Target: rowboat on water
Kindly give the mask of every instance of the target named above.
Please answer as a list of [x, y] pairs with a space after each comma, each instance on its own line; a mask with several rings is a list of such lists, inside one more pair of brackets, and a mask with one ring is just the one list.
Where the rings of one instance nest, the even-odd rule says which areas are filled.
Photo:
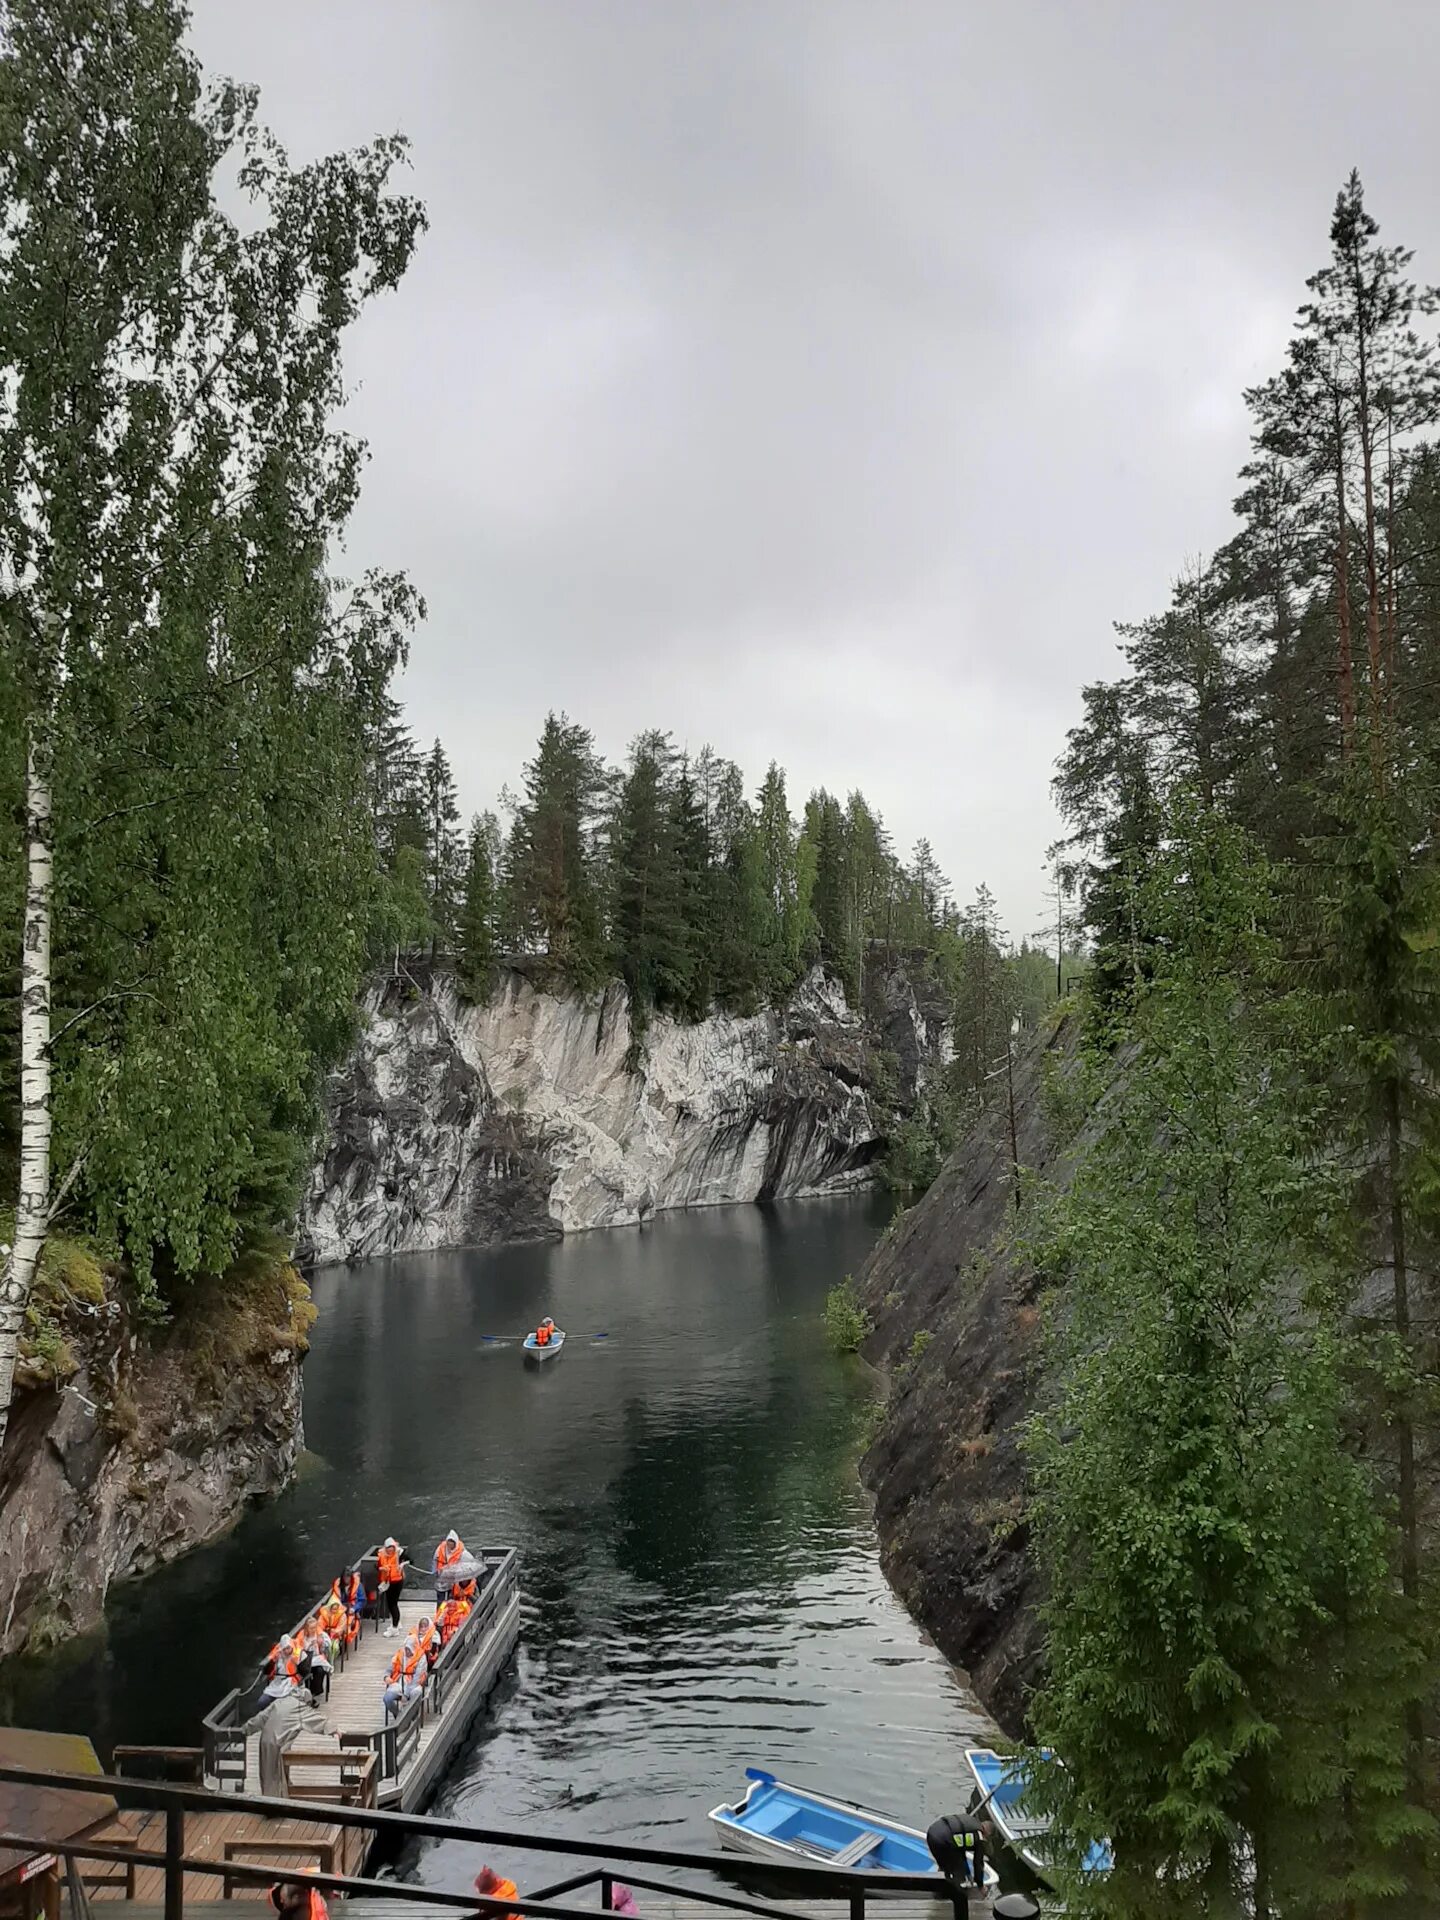
[[[723, 1847], [790, 1864], [805, 1863], [858, 1872], [884, 1872], [925, 1876], [944, 1883], [923, 1833], [887, 1814], [782, 1782], [766, 1770], [746, 1768], [749, 1787], [739, 1802], [714, 1808], [708, 1816]], [[984, 1874], [987, 1887], [998, 1884], [997, 1877], [987, 1861]]]
[[522, 1344], [522, 1350], [526, 1358], [538, 1363], [557, 1357], [563, 1348], [566, 1336], [563, 1330], [554, 1327], [551, 1332], [549, 1341], [543, 1345], [539, 1342], [535, 1331], [528, 1334]]
[[[979, 1790], [968, 1811], [968, 1818], [991, 1820], [998, 1836], [1016, 1857], [1041, 1878], [1048, 1878], [1053, 1870], [1053, 1859], [1046, 1840], [1051, 1826], [1051, 1815], [1028, 1808], [1025, 1802], [1028, 1775], [1023, 1759], [1000, 1755], [989, 1749], [968, 1749], [963, 1756]], [[1114, 1862], [1108, 1841], [1092, 1842], [1081, 1866], [1085, 1873], [1107, 1873]]]

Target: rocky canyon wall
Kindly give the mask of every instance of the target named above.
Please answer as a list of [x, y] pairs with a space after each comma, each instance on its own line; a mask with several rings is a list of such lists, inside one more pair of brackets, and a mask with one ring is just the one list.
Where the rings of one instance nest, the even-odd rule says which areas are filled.
[[840, 988], [815, 968], [784, 1007], [741, 1017], [718, 1012], [690, 1025], [658, 1016], [633, 1059], [625, 998], [619, 987], [591, 997], [548, 991], [517, 970], [507, 970], [484, 1007], [464, 1001], [450, 972], [410, 964], [374, 983], [366, 998], [357, 1050], [326, 1092], [330, 1134], [301, 1211], [301, 1249], [315, 1264], [457, 1245], [477, 1245], [636, 1222], [663, 1210], [843, 1191], [872, 1179], [893, 1119], [947, 1055], [944, 1011], [933, 990], [915, 989], [899, 964], [872, 967], [865, 1014], [850, 1009]]
[[300, 1364], [310, 1311], [303, 1287], [290, 1268], [232, 1300], [199, 1307], [158, 1336], [135, 1330], [112, 1290], [92, 1301], [45, 1302], [64, 1335], [47, 1342], [47, 1362], [23, 1365], [0, 1467], [0, 1655], [39, 1651], [99, 1624], [110, 1585], [172, 1559], [233, 1523], [250, 1500], [282, 1489], [294, 1472], [302, 1442]]

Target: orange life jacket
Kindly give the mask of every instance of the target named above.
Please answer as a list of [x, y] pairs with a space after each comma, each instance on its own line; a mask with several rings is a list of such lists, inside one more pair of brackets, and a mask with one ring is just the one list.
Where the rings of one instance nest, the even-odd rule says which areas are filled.
[[408, 1638], [393, 1657], [388, 1678], [390, 1683], [412, 1681], [424, 1660], [424, 1653]]
[[272, 1648], [268, 1657], [268, 1664], [272, 1677], [278, 1677], [282, 1672], [293, 1681], [298, 1680], [298, 1667], [293, 1646], [291, 1653], [282, 1657], [281, 1644], [277, 1642]]
[[377, 1562], [379, 1579], [390, 1584], [399, 1584], [403, 1577], [398, 1548], [381, 1548]]
[[416, 1630], [416, 1642], [422, 1656], [431, 1665], [441, 1649], [441, 1638], [433, 1622], [428, 1628]]
[[452, 1598], [472, 1605], [478, 1595], [478, 1580], [473, 1577], [469, 1579], [458, 1582], [452, 1588]]
[[363, 1583], [358, 1573], [348, 1573], [332, 1584], [331, 1595], [348, 1609], [357, 1608], [363, 1603]]
[[440, 1622], [442, 1642], [447, 1643], [459, 1629], [471, 1610], [470, 1604], [465, 1598], [453, 1597], [445, 1603], [441, 1611]]
[[536, 1330], [536, 1343], [540, 1346], [549, 1345], [551, 1337], [551, 1329], [543, 1324]]
[[[320, 1892], [315, 1889], [309, 1889], [303, 1910], [290, 1910], [303, 1914], [303, 1920], [329, 1920], [329, 1910]], [[277, 1912], [286, 1910], [282, 1907], [282, 1886], [278, 1884], [270, 1889], [269, 1903]]]
[[446, 1540], [440, 1543], [436, 1553], [436, 1570], [442, 1570], [460, 1558], [465, 1552], [464, 1543], [457, 1541], [453, 1546]]
[[345, 1631], [347, 1624], [346, 1610], [332, 1590], [332, 1595], [320, 1608], [317, 1615], [317, 1625], [323, 1635], [328, 1638], [339, 1638]]
[[[513, 1880], [505, 1878], [499, 1880], [496, 1886], [487, 1894], [480, 1897], [494, 1900], [513, 1899], [518, 1897], [518, 1887]], [[521, 1915], [507, 1912], [503, 1920], [523, 1920]], [[486, 1920], [494, 1920], [494, 1915], [488, 1915]]]

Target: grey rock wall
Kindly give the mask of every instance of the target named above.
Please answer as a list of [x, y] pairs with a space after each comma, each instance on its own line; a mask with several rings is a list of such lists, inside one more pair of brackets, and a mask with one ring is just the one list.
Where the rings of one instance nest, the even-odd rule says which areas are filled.
[[[301, 1250], [315, 1264], [457, 1245], [479, 1245], [636, 1222], [662, 1210], [843, 1191], [871, 1181], [890, 1126], [872, 1025], [847, 1005], [840, 989], [815, 968], [785, 1008], [743, 1017], [720, 1013], [692, 1026], [656, 1017], [632, 1071], [626, 1004], [619, 988], [594, 997], [552, 993], [510, 970], [484, 1008], [466, 1004], [446, 971], [411, 968], [377, 981], [366, 996], [357, 1051], [328, 1089], [329, 1136], [302, 1208]], [[943, 1044], [929, 1015], [905, 1011], [903, 986], [894, 979], [884, 989], [916, 1057]]]

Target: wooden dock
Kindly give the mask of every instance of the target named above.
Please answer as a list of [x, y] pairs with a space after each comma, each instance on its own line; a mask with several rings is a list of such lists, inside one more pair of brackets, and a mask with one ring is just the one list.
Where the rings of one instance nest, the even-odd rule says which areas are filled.
[[[285, 1869], [311, 1869], [345, 1875], [360, 1875], [371, 1838], [363, 1829], [336, 1825], [319, 1818], [272, 1820], [238, 1812], [191, 1813], [186, 1818], [185, 1851], [189, 1857], [276, 1868], [279, 1878]], [[85, 1870], [86, 1891], [91, 1902], [164, 1903], [164, 1873], [161, 1867], [90, 1863]], [[121, 1810], [103, 1837], [105, 1843], [130, 1844], [142, 1851], [164, 1851], [165, 1821], [162, 1813]], [[219, 1876], [185, 1874], [185, 1909], [224, 1900], [224, 1882]], [[263, 1901], [267, 1895], [264, 1885], [235, 1882], [229, 1895], [230, 1901]]]
[[[415, 1598], [402, 1598], [400, 1632], [387, 1638], [376, 1619], [367, 1619], [355, 1644], [347, 1650], [321, 1700], [318, 1718], [284, 1760], [287, 1798], [336, 1800], [337, 1767], [343, 1755], [352, 1765], [368, 1752], [374, 1758], [373, 1787], [367, 1782], [367, 1803], [409, 1812], [422, 1809], [478, 1711], [491, 1692], [519, 1637], [520, 1607], [517, 1557], [511, 1549], [485, 1550], [481, 1593], [473, 1611], [428, 1678], [423, 1697], [403, 1703], [396, 1716], [387, 1717], [382, 1698], [392, 1660], [407, 1633], [435, 1611], [432, 1594], [421, 1585]], [[204, 1781], [210, 1788], [260, 1794], [260, 1733], [247, 1731], [255, 1719], [255, 1693], [236, 1689], [204, 1721]]]
[[[394, 1654], [422, 1618], [435, 1616], [433, 1601], [402, 1600], [400, 1633], [390, 1639], [368, 1623], [340, 1670], [334, 1674], [322, 1706], [325, 1731], [304, 1735], [304, 1750], [341, 1753], [343, 1736], [372, 1735], [386, 1724], [382, 1696]], [[466, 1697], [456, 1696], [438, 1713], [429, 1710], [421, 1718], [411, 1772], [400, 1783], [380, 1785], [379, 1802], [415, 1810], [430, 1796], [437, 1775], [488, 1690], [514, 1639], [511, 1635], [488, 1683], [481, 1688], [483, 1653], [467, 1675], [470, 1713]], [[302, 1796], [326, 1785], [327, 1774], [300, 1766], [287, 1767], [287, 1780], [292, 1792]], [[258, 1735], [248, 1741], [245, 1793], [260, 1795]]]

